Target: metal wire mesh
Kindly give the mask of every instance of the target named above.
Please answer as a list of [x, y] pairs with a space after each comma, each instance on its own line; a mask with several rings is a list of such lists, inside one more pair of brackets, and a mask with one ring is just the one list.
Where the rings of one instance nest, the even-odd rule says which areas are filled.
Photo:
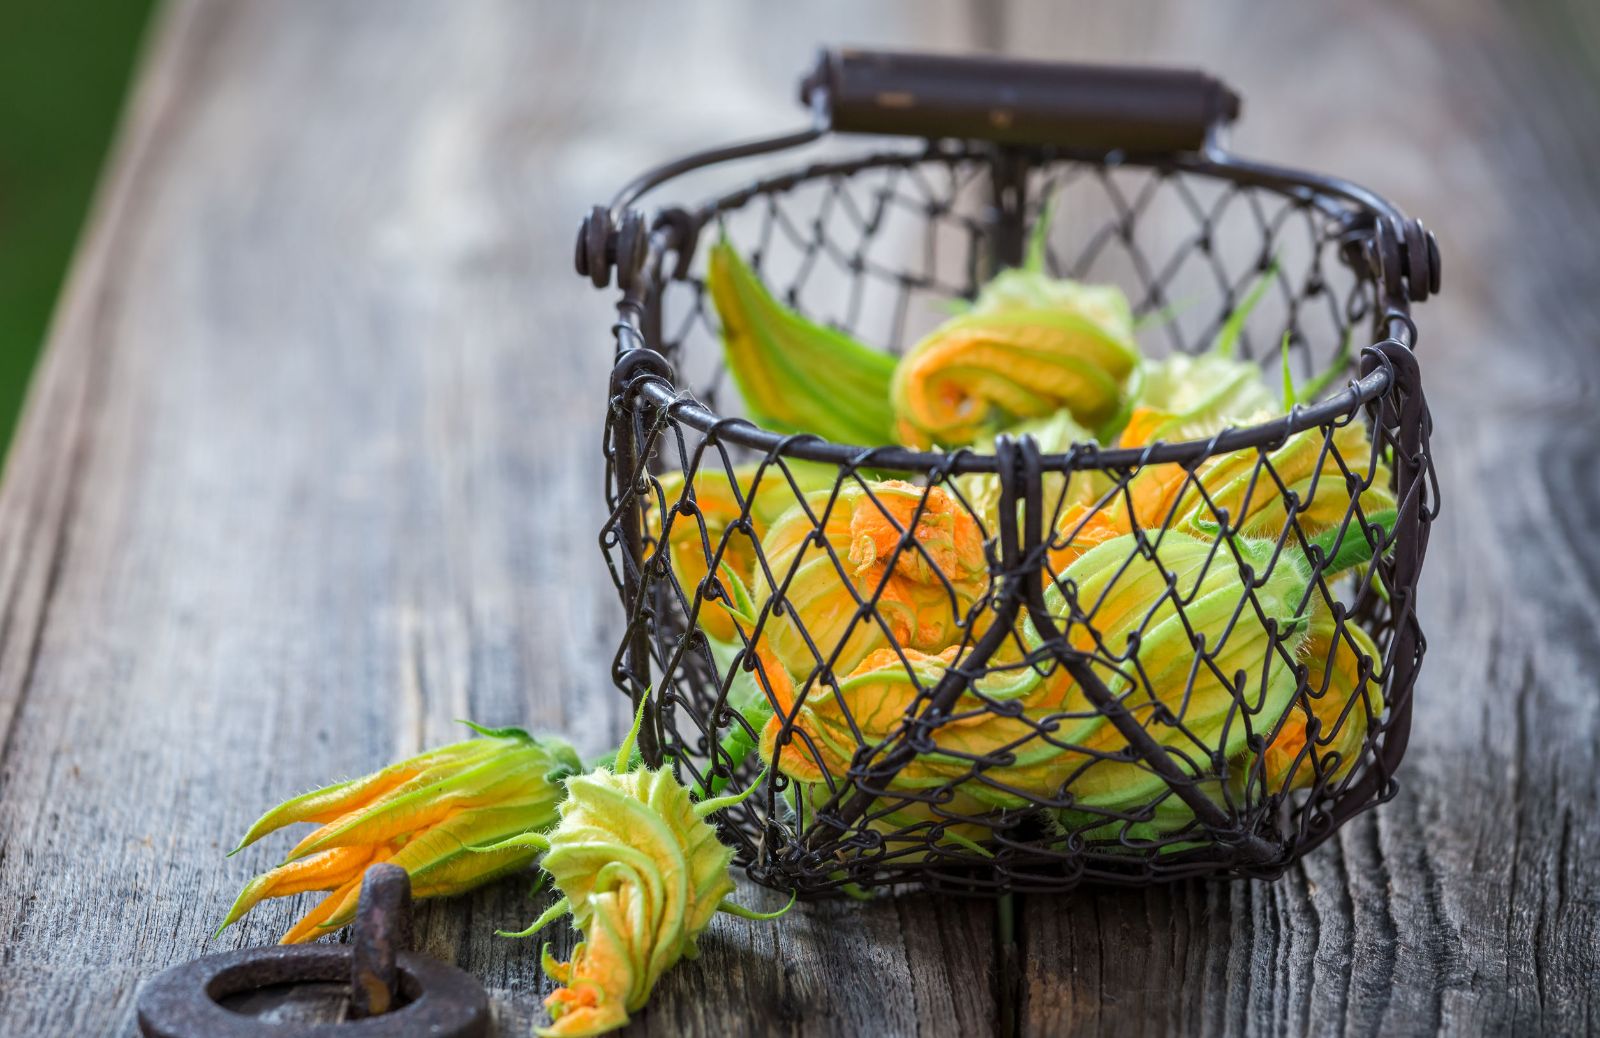
[[[910, 883], [965, 892], [1066, 889], [1085, 880], [1142, 883], [1200, 874], [1272, 875], [1357, 811], [1392, 795], [1422, 643], [1412, 605], [1433, 501], [1426, 412], [1409, 347], [1415, 329], [1364, 263], [1373, 214], [1311, 189], [1255, 185], [1212, 173], [1029, 153], [1023, 162], [975, 149], [933, 148], [815, 165], [728, 193], [678, 222], [700, 235], [727, 235], [775, 293], [803, 313], [894, 351], [905, 349], [1016, 254], [1023, 232], [1047, 219], [1049, 271], [1124, 288], [1148, 353], [1204, 351], [1263, 278], [1270, 288], [1242, 325], [1238, 352], [1302, 382], [1334, 370], [1347, 386], [1313, 407], [1198, 443], [1110, 448], [1002, 437], [991, 452], [817, 451], [811, 438], [757, 436], [721, 368], [716, 319], [697, 265], [673, 273], [655, 251], [625, 305], [618, 346], [624, 362], [654, 350], [673, 367], [622, 365], [605, 438], [610, 514], [600, 539], [629, 621], [614, 660], [619, 687], [650, 700], [645, 750], [702, 793], [760, 788], [722, 816], [725, 834], [756, 881], [810, 895]], [[695, 255], [693, 233], [675, 242], [683, 258]]]

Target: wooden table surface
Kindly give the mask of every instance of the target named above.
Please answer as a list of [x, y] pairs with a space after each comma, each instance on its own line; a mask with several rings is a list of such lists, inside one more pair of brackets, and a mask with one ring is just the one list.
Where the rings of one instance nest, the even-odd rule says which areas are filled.
[[[990, 904], [916, 898], [800, 908], [778, 926], [719, 918], [697, 960], [670, 973], [632, 1029], [653, 1034], [1571, 1033], [1600, 1029], [1600, 523], [1600, 291], [1599, 13], [1593, 4], [1472, 0], [1328, 5], [964, 3], [389, 3], [179, 2], [158, 24], [0, 489], [0, 1034], [127, 1034], [140, 981], [195, 954], [273, 940], [296, 906], [272, 903], [215, 942], [208, 938], [240, 884], [282, 848], [221, 856], [257, 812], [279, 798], [458, 736], [453, 717], [570, 731], [592, 752], [620, 734], [626, 710], [605, 676], [619, 612], [598, 555], [600, 415], [611, 351], [606, 300], [570, 272], [576, 218], [634, 171], [686, 149], [799, 124], [792, 83], [819, 41], [997, 49], [1033, 56], [1200, 64], [1230, 80], [1247, 98], [1237, 149], [1370, 182], [1437, 230], [1446, 255], [1444, 295], [1418, 314], [1445, 511], [1431, 543], [1421, 606], [1430, 640], [1401, 794], [1273, 884], [1210, 884], [1020, 899], [1014, 946], [1001, 944]], [[529, 921], [543, 903], [512, 882], [420, 911], [423, 949], [479, 974], [494, 995], [500, 1034], [525, 1035], [548, 988], [532, 945], [492, 938], [493, 928]]]

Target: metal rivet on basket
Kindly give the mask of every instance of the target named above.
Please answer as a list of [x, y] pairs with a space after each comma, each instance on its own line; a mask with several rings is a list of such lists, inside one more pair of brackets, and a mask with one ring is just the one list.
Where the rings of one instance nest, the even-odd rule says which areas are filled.
[[1429, 295], [1431, 280], [1428, 264], [1429, 258], [1425, 235], [1420, 220], [1407, 220], [1404, 224], [1404, 242], [1408, 292], [1410, 300], [1418, 302], [1425, 300]]
[[578, 240], [576, 265], [580, 275], [588, 277], [597, 289], [608, 287], [610, 280], [610, 261], [607, 255], [607, 245], [612, 229], [612, 223], [609, 210], [605, 206], [596, 205], [581, 223]]
[[629, 209], [623, 214], [622, 221], [615, 234], [611, 257], [616, 266], [618, 284], [625, 288], [629, 287], [637, 278], [647, 258], [649, 230], [642, 213], [635, 209]]

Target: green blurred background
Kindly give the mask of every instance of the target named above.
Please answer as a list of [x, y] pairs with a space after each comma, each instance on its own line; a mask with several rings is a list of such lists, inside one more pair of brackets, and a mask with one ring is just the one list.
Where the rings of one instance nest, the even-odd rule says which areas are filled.
[[152, 5], [150, 0], [3, 0], [0, 4], [0, 456], [6, 448], [103, 163], [116, 128], [128, 82]]

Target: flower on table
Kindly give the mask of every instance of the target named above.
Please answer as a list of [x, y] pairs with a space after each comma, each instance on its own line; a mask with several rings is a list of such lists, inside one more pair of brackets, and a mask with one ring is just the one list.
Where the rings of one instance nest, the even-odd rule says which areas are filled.
[[235, 922], [261, 901], [311, 891], [331, 892], [281, 938], [285, 944], [309, 940], [354, 919], [363, 873], [370, 864], [386, 861], [404, 868], [410, 874], [414, 896], [421, 898], [456, 895], [532, 864], [538, 852], [513, 846], [485, 854], [474, 849], [517, 834], [546, 829], [556, 822], [565, 777], [582, 769], [574, 748], [557, 737], [535, 737], [518, 728], [488, 729], [469, 724], [480, 736], [423, 753], [366, 776], [323, 788], [286, 802], [266, 813], [253, 825], [233, 853], [293, 823], [319, 825], [291, 850], [283, 864], [250, 880], [235, 902], [218, 932]]

